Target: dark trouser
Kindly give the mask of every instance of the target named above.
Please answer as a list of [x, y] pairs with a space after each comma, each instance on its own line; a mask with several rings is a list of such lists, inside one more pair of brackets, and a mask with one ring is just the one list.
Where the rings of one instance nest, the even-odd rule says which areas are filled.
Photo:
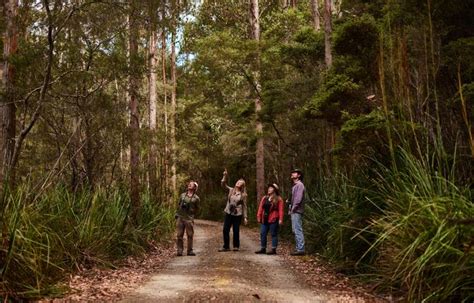
[[187, 238], [187, 252], [191, 252], [193, 249], [193, 237], [194, 231], [193, 224], [193, 220], [187, 220], [180, 217], [178, 217], [177, 220], [176, 231], [177, 229], [177, 250], [180, 255], [183, 251], [183, 239], [184, 233], [186, 230]]
[[272, 240], [272, 248], [277, 248], [278, 242], [278, 234], [279, 224], [277, 220], [276, 222], [272, 223], [267, 223], [261, 224], [261, 234], [260, 232], [261, 238], [261, 246], [262, 248], [266, 248], [267, 244], [267, 236], [269, 231], [270, 231]]
[[228, 214], [225, 215], [223, 230], [224, 244], [224, 248], [229, 250], [230, 246], [230, 239], [229, 235], [231, 226], [232, 226], [233, 232], [233, 247], [235, 248], [239, 248], [240, 246], [239, 230], [242, 219], [242, 215], [238, 216], [235, 216]]

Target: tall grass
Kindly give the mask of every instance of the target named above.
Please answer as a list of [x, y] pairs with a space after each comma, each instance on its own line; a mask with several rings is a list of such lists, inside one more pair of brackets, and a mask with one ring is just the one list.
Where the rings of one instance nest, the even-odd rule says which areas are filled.
[[309, 204], [305, 222], [308, 241], [312, 249], [318, 250], [345, 269], [360, 271], [364, 269], [365, 277], [389, 288], [403, 289], [407, 295], [406, 299], [411, 302], [472, 301], [474, 297], [474, 208], [472, 193], [468, 186], [455, 185], [452, 171], [447, 171], [434, 161], [419, 160], [407, 151], [399, 149], [397, 156], [397, 171], [379, 164], [364, 174], [350, 178], [339, 176], [327, 180], [321, 179], [318, 185], [308, 184], [308, 188], [313, 189], [312, 200]]
[[32, 191], [24, 187], [7, 195], [4, 200], [3, 213], [0, 224], [3, 232], [3, 242], [0, 247], [0, 290], [4, 295], [28, 298], [62, 293], [64, 289], [60, 282], [64, 280], [65, 276], [77, 269], [99, 264], [109, 266], [119, 259], [131, 254], [142, 253], [152, 241], [164, 237], [172, 230], [172, 212], [155, 204], [145, 195], [142, 201], [142, 209], [138, 223], [134, 226], [128, 223], [128, 216], [130, 208], [130, 199], [124, 191], [119, 190], [107, 191], [99, 189], [94, 192], [85, 191], [76, 195], [60, 187], [51, 190], [34, 201]]
[[382, 171], [376, 181], [379, 193], [385, 204], [381, 215], [375, 218], [368, 227], [377, 237], [371, 248], [377, 249], [379, 255], [376, 264], [380, 274], [384, 281], [392, 285], [400, 286], [406, 290], [409, 301], [457, 301], [474, 299], [474, 291], [474, 206], [471, 193], [469, 188], [456, 185], [446, 177], [439, 174], [439, 169], [417, 159], [406, 151], [400, 150], [400, 169], [396, 172], [389, 169]]
[[[361, 269], [356, 269], [357, 262], [371, 246], [368, 238], [373, 236], [368, 233], [359, 233], [367, 225], [370, 217], [379, 211], [370, 201], [368, 197], [374, 198], [372, 186], [367, 180], [367, 176], [361, 176], [350, 178], [343, 174], [338, 174], [331, 177], [320, 177], [317, 183], [307, 184], [306, 186], [310, 194], [310, 200], [305, 211], [305, 230], [307, 230], [307, 246], [309, 250], [318, 251], [337, 263], [341, 270], [353, 271]], [[370, 258], [371, 254], [366, 254], [365, 258]]]

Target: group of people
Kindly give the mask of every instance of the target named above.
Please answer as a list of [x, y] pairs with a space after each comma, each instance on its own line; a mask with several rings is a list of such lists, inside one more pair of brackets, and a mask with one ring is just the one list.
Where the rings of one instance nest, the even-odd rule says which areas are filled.
[[[267, 185], [266, 194], [259, 203], [257, 214], [257, 220], [260, 225], [260, 240], [261, 248], [254, 253], [265, 254], [273, 255], [277, 253], [279, 227], [283, 224], [284, 214], [284, 202], [280, 194], [280, 188], [275, 182]], [[223, 247], [219, 249], [219, 252], [226, 252], [231, 250], [230, 245], [230, 233], [231, 227], [233, 232], [233, 240], [232, 251], [240, 251], [240, 224], [248, 224], [247, 199], [247, 193], [244, 179], [239, 179], [233, 187], [228, 186], [228, 173], [225, 169], [222, 177], [221, 184], [228, 192], [226, 205], [224, 211], [225, 214], [223, 228]], [[187, 183], [187, 190], [180, 195], [176, 215], [177, 223], [177, 255], [182, 257], [184, 248], [184, 232], [187, 236], [187, 256], [196, 256], [193, 250], [194, 218], [198, 210], [200, 199], [196, 193], [198, 189], [198, 184], [195, 180]], [[293, 183], [290, 197], [286, 200], [288, 205], [288, 212], [291, 218], [292, 230], [295, 236], [296, 248], [291, 254], [294, 255], [305, 255], [304, 237], [302, 223], [302, 217], [304, 210], [304, 204], [305, 188], [303, 182], [303, 172], [298, 169], [294, 169], [291, 173], [291, 179]], [[267, 250], [267, 238], [269, 232], [271, 235], [271, 249]]]

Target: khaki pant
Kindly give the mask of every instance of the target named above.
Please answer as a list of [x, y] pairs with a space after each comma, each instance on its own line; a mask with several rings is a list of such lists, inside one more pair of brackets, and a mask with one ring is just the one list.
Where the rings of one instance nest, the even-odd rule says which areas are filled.
[[182, 254], [183, 252], [183, 239], [184, 233], [186, 230], [187, 238], [187, 253], [192, 252], [193, 248], [193, 238], [194, 230], [193, 226], [194, 224], [193, 220], [187, 220], [180, 217], [178, 217], [177, 220], [176, 231], [177, 229], [177, 248], [178, 254]]

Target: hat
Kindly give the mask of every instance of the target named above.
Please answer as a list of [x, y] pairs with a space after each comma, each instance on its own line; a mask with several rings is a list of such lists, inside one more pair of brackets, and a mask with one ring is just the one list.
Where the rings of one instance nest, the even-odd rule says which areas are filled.
[[302, 170], [298, 168], [294, 168], [291, 172], [292, 173], [298, 173], [300, 177], [298, 178], [301, 180], [303, 180], [304, 175]]
[[267, 189], [270, 187], [274, 188], [276, 194], [279, 195], [280, 195], [279, 190], [279, 188], [277, 184], [275, 183], [271, 183], [267, 185]]

